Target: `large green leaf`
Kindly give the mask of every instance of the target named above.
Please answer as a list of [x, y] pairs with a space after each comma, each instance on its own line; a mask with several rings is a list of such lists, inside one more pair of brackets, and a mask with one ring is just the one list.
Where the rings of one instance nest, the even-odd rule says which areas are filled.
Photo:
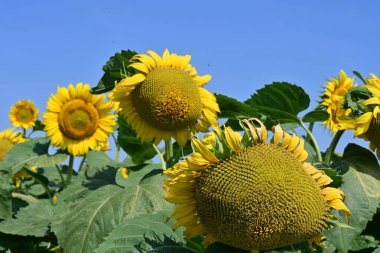
[[346, 204], [352, 213], [350, 226], [354, 229], [335, 228], [325, 233], [329, 242], [341, 252], [348, 252], [348, 250], [353, 249], [355, 245], [353, 244], [358, 237], [377, 211], [380, 201], [380, 168], [376, 158], [370, 151], [355, 144], [349, 144], [345, 149], [342, 161], [347, 166], [346, 173], [342, 176], [343, 181], [342, 188], [346, 196]]
[[285, 82], [274, 82], [273, 84], [267, 85], [263, 88], [256, 91], [256, 93], [252, 95], [250, 99], [246, 100], [245, 103], [251, 106], [252, 109], [261, 114], [268, 116], [273, 120], [275, 120], [281, 123], [287, 123], [292, 122], [296, 123], [300, 121], [297, 116], [299, 112], [307, 109], [310, 103], [310, 99], [307, 93], [300, 87], [296, 85]]
[[133, 185], [123, 188], [113, 185], [106, 185], [88, 194], [87, 196], [75, 203], [69, 212], [63, 213], [62, 207], [58, 208], [59, 202], [57, 204], [57, 209], [59, 213], [54, 218], [52, 225], [52, 230], [56, 235], [65, 252], [72, 253], [86, 253], [93, 252], [109, 233], [125, 218], [131, 218], [144, 213], [149, 213], [166, 209], [170, 206], [163, 200], [163, 189], [161, 172], [157, 173], [151, 173], [143, 178], [137, 185]]
[[183, 242], [183, 238], [171, 229], [172, 223], [167, 223], [168, 217], [166, 213], [157, 213], [155, 214], [144, 214], [123, 220], [106, 238], [104, 242], [96, 249], [95, 253], [127, 253], [150, 252], [195, 252], [182, 246]]
[[131, 127], [124, 119], [122, 116], [119, 116], [118, 119], [119, 126], [117, 139], [119, 144], [122, 148], [132, 159], [135, 164], [140, 164], [144, 162], [153, 158], [157, 154], [154, 148], [152, 143], [142, 142], [140, 138], [137, 137], [135, 131]]
[[322, 110], [314, 110], [307, 113], [307, 114], [302, 117], [302, 121], [305, 122], [321, 122], [325, 121], [329, 118], [329, 114], [326, 111]]
[[1, 222], [0, 223], [0, 232], [8, 234], [25, 236], [29, 236], [42, 237], [46, 234], [53, 215], [52, 209], [52, 205], [47, 201], [40, 201], [36, 203], [32, 203], [28, 206], [24, 208], [20, 209], [16, 216], [16, 219], [7, 219]]
[[9, 218], [11, 218], [12, 214], [12, 197], [11, 195], [14, 188], [12, 184], [12, 180], [10, 174], [10, 173], [0, 171], [0, 219]]
[[50, 145], [50, 141], [45, 138], [37, 138], [22, 143], [16, 144], [5, 156], [3, 161], [0, 165], [0, 170], [8, 171], [14, 174], [18, 172], [21, 168], [26, 167], [36, 166], [40, 167], [51, 166], [61, 163], [67, 159], [67, 155], [62, 153], [58, 153], [54, 155], [48, 155], [48, 149]]
[[220, 243], [215, 243], [213, 244], [212, 244], [207, 248], [206, 253], [248, 253], [251, 251], [239, 249]]
[[229, 97], [225, 95], [219, 94], [215, 94], [220, 110], [220, 117], [225, 118], [235, 118], [238, 116], [253, 116], [258, 114], [248, 105], [234, 98]]
[[123, 50], [119, 53], [117, 53], [111, 57], [103, 67], [104, 74], [98, 83], [97, 86], [92, 88], [92, 93], [97, 94], [104, 93], [113, 89], [116, 81], [120, 81], [122, 79], [127, 75], [134, 75], [133, 69], [128, 69], [128, 65], [130, 64], [130, 59], [137, 53], [130, 50]]

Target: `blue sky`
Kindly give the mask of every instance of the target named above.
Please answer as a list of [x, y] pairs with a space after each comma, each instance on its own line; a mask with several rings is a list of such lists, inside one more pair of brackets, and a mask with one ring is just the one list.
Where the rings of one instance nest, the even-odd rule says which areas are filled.
[[[380, 34], [379, 1], [302, 1], [298, 0], [236, 1], [120, 1], [55, 1], [51, 0], [27, 1], [14, 0], [0, 2], [0, 86], [2, 90], [0, 97], [0, 130], [11, 127], [8, 117], [9, 108], [19, 99], [32, 99], [43, 112], [48, 97], [55, 92], [57, 85], [65, 86], [70, 83], [85, 82], [95, 86], [102, 74], [102, 66], [112, 54], [123, 49], [131, 49], [142, 53], [149, 48], [161, 54], [166, 47], [173, 52], [192, 55], [192, 63], [197, 69], [199, 74], [212, 74], [213, 80], [205, 87], [213, 92], [225, 94], [244, 101], [257, 89], [274, 81], [287, 81], [303, 87], [309, 94], [313, 102], [311, 108], [315, 106], [325, 81], [334, 76], [342, 69], [349, 73], [355, 69], [366, 75], [371, 72], [380, 75]], [[321, 146], [325, 147], [329, 144], [331, 133], [319, 126], [317, 133]], [[345, 143], [351, 141], [352, 133], [345, 134]], [[344, 147], [343, 142], [338, 149]]]

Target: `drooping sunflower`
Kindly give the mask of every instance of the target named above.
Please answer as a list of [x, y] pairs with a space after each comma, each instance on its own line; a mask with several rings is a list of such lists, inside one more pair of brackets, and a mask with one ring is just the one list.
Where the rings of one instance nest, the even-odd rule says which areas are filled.
[[78, 83], [75, 87], [71, 84], [67, 87], [58, 87], [57, 94], [52, 94], [47, 103], [47, 111], [43, 115], [44, 118], [42, 122], [45, 126], [46, 135], [51, 138], [52, 145], [60, 147], [75, 156], [86, 155], [90, 149], [96, 149], [99, 143], [107, 142], [109, 135], [114, 131], [114, 127], [116, 123], [114, 114], [112, 112], [114, 107], [112, 102], [105, 101], [105, 95], [94, 95], [90, 93], [90, 87], [88, 84]]
[[268, 133], [265, 127], [259, 120], [260, 127], [256, 127], [248, 120], [244, 120], [245, 128], [245, 133], [244, 137], [230, 128], [216, 130], [214, 146], [210, 148], [203, 141], [193, 138], [192, 143], [196, 151], [189, 157], [164, 172], [169, 178], [165, 180], [166, 200], [177, 205], [171, 217], [177, 220], [174, 229], [182, 226], [186, 228], [184, 233], [188, 239], [206, 233], [205, 241], [206, 245], [217, 241], [238, 248], [253, 251], [272, 249], [299, 242], [308, 241], [310, 245], [314, 243], [321, 244], [321, 231], [327, 229], [332, 217], [331, 209], [342, 210], [349, 218], [350, 212], [343, 202], [345, 196], [341, 190], [327, 186], [332, 180], [324, 172], [317, 169], [309, 163], [304, 162], [308, 155], [304, 148], [304, 140], [295, 135], [291, 136], [278, 126], [273, 127], [273, 141], [267, 142]]
[[325, 126], [331, 129], [332, 133], [342, 129], [343, 124], [339, 124], [341, 118], [346, 119], [351, 110], [347, 109], [344, 109], [343, 105], [345, 100], [345, 97], [349, 90], [357, 86], [354, 82], [354, 78], [348, 78], [345, 72], [341, 70], [338, 78], [333, 78], [328, 81], [325, 85], [325, 90], [323, 94], [321, 105], [325, 107], [330, 116], [328, 120], [324, 122]]
[[362, 86], [374, 95], [370, 98], [360, 103], [364, 106], [370, 111], [364, 113], [353, 121], [354, 121], [355, 128], [354, 133], [355, 137], [359, 137], [364, 139], [370, 142], [369, 147], [372, 151], [376, 151], [376, 155], [380, 160], [380, 121], [379, 117], [380, 107], [380, 78], [375, 75], [376, 74], [371, 74], [372, 78], [367, 78], [367, 85]]
[[1, 132], [0, 133], [0, 161], [2, 161], [4, 157], [13, 146], [18, 143], [24, 142], [27, 139], [23, 138], [23, 137], [21, 133], [17, 132], [13, 132], [13, 130], [11, 129], [7, 129]]
[[35, 106], [33, 102], [28, 100], [19, 100], [21, 101], [17, 101], [15, 105], [11, 107], [10, 113], [9, 114], [9, 118], [12, 124], [16, 127], [21, 127], [25, 129], [28, 129], [34, 126], [38, 116], [39, 111]]
[[112, 96], [114, 100], [120, 103], [121, 113], [143, 141], [155, 141], [156, 145], [162, 140], [168, 140], [173, 136], [181, 146], [185, 145], [190, 138], [192, 132], [199, 131], [207, 131], [210, 125], [217, 126], [217, 117], [216, 113], [220, 111], [214, 95], [202, 87], [211, 79], [211, 75], [198, 76], [196, 69], [189, 63], [191, 58], [190, 54], [182, 56], [171, 53], [166, 49], [161, 57], [151, 50], [146, 52], [150, 55], [142, 54], [137, 54], [132, 59], [133, 63], [128, 66], [135, 69], [137, 73], [116, 83]]

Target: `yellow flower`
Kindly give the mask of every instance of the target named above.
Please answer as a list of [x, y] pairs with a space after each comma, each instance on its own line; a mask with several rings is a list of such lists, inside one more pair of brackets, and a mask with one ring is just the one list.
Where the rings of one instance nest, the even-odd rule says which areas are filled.
[[129, 173], [127, 168], [125, 167], [123, 167], [119, 169], [120, 172], [123, 178], [127, 179], [129, 177]]
[[9, 118], [12, 124], [16, 127], [21, 127], [25, 129], [26, 129], [30, 128], [34, 126], [38, 116], [39, 111], [35, 106], [33, 102], [28, 100], [22, 100], [17, 102], [14, 106], [12, 106], [9, 114]]
[[69, 153], [75, 156], [79, 156], [87, 154], [90, 149], [95, 149], [98, 145], [98, 143], [107, 142], [109, 136], [114, 130], [114, 126], [116, 123], [113, 112], [114, 106], [112, 102], [104, 101], [105, 95], [94, 95], [90, 93], [90, 86], [87, 84], [78, 83], [75, 88], [71, 83], [68, 88], [62, 87], [58, 87], [57, 94], [52, 94], [47, 103], [47, 111], [43, 115], [44, 119], [42, 122], [45, 126], [46, 135], [51, 138], [52, 145], [61, 147], [64, 150], [68, 150]]
[[94, 150], [101, 151], [105, 152], [103, 153], [108, 153], [106, 152], [110, 149], [110, 145], [108, 141], [99, 143], [98, 144]]
[[323, 123], [328, 127], [334, 132], [339, 131], [337, 130], [342, 130], [345, 125], [340, 123], [340, 118], [345, 118], [346, 120], [350, 111], [343, 108], [345, 97], [349, 90], [357, 86], [354, 82], [354, 78], [348, 78], [345, 72], [342, 69], [340, 72], [339, 78], [333, 78], [328, 81], [325, 85], [326, 88], [323, 94], [323, 100], [321, 105], [326, 107], [326, 111], [330, 114], [330, 118]]
[[116, 84], [112, 96], [115, 101], [120, 102], [121, 113], [143, 141], [150, 141], [154, 140], [157, 145], [162, 140], [168, 140], [173, 136], [181, 146], [185, 145], [192, 132], [199, 131], [207, 131], [210, 125], [216, 126], [218, 124], [216, 113], [220, 111], [215, 96], [202, 87], [211, 79], [211, 75], [198, 76], [197, 71], [189, 64], [191, 57], [190, 55], [180, 56], [176, 54], [170, 54], [166, 49], [162, 57], [151, 51], [146, 52], [150, 55], [142, 54], [137, 54], [132, 59], [133, 63], [128, 66], [138, 71], [135, 75], [125, 78]]
[[373, 94], [374, 96], [362, 102], [361, 101], [361, 105], [369, 107], [367, 108], [372, 108], [372, 110], [363, 114], [355, 120], [355, 130], [354, 135], [364, 139], [370, 142], [369, 146], [372, 151], [376, 151], [377, 156], [380, 160], [380, 121], [379, 117], [380, 103], [380, 78], [375, 75], [376, 74], [371, 74], [372, 78], [367, 78], [367, 83], [369, 84], [362, 86]]
[[12, 129], [7, 129], [1, 132], [0, 133], [0, 161], [2, 161], [4, 157], [7, 153], [15, 144], [20, 143], [25, 141], [26, 139], [23, 138], [21, 133], [17, 132], [13, 132]]
[[344, 195], [341, 190], [325, 186], [332, 181], [324, 172], [317, 169], [309, 163], [304, 162], [308, 155], [304, 147], [304, 140], [295, 135], [291, 136], [278, 126], [273, 127], [274, 136], [272, 142], [267, 142], [268, 133], [264, 125], [259, 120], [260, 127], [254, 127], [251, 121], [243, 120], [246, 127], [244, 137], [228, 128], [216, 130], [216, 136], [220, 149], [215, 144], [211, 149], [204, 142], [194, 138], [192, 141], [196, 151], [191, 156], [164, 172], [169, 177], [165, 181], [164, 187], [167, 193], [165, 197], [167, 201], [177, 205], [171, 217], [177, 220], [174, 229], [182, 226], [186, 228], [184, 232], [187, 239], [203, 234], [207, 234], [205, 243], [209, 244], [217, 241], [234, 247], [252, 251], [272, 249], [299, 242], [307, 241], [311, 244], [321, 241], [321, 231], [328, 228], [329, 220], [334, 216], [329, 212], [333, 209], [342, 210], [349, 218], [350, 212], [343, 202]]

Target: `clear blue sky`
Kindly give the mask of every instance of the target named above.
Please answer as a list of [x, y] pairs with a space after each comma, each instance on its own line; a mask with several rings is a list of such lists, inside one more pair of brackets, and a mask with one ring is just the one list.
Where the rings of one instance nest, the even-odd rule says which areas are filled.
[[[48, 97], [55, 92], [57, 85], [65, 86], [70, 83], [85, 82], [95, 86], [102, 74], [102, 66], [112, 54], [123, 49], [132, 49], [140, 53], [150, 48], [161, 54], [166, 47], [173, 52], [192, 55], [192, 63], [197, 69], [199, 74], [211, 74], [214, 79], [206, 86], [210, 91], [228, 95], [245, 101], [255, 90], [272, 81], [287, 81], [301, 86], [310, 94], [314, 107], [326, 79], [337, 75], [340, 69], [350, 72], [356, 69], [366, 76], [370, 71], [380, 75], [380, 20], [379, 16], [380, 2], [375, 0], [371, 1], [303, 1], [299, 0], [233, 1], [130, 1], [126, 0], [104, 1], [61, 1], [49, 0], [27, 1], [13, 0], [0, 2], [0, 131], [11, 126], [8, 117], [9, 108], [19, 99], [32, 99], [43, 112]], [[321, 128], [317, 133], [322, 147], [326, 147], [331, 136], [328, 131]], [[346, 141], [350, 140], [352, 134], [346, 134]]]

